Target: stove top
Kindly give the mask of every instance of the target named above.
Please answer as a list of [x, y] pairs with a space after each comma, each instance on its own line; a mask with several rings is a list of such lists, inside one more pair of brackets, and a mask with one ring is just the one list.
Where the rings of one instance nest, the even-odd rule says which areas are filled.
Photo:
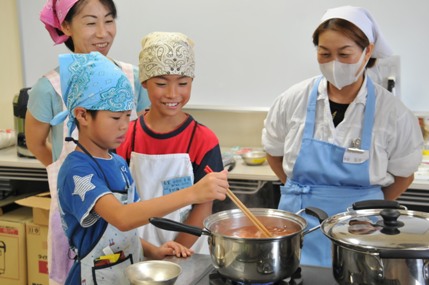
[[247, 283], [243, 282], [233, 281], [222, 276], [214, 269], [210, 274], [209, 277], [209, 285], [303, 285], [303, 281], [301, 275], [301, 268], [297, 268], [299, 269], [290, 277], [276, 282], [262, 283]]
[[[165, 259], [177, 263], [182, 267], [182, 272], [179, 276], [175, 284], [176, 285], [263, 285], [261, 284], [249, 284], [231, 281], [226, 279], [218, 273], [214, 267], [213, 267], [210, 255], [196, 254], [188, 258], [184, 258], [170, 257]], [[333, 276], [331, 268], [316, 267], [310, 266], [300, 266], [300, 272], [298, 271], [290, 278], [274, 283], [263, 284], [266, 285], [312, 285], [316, 284], [321, 285], [337, 285]]]

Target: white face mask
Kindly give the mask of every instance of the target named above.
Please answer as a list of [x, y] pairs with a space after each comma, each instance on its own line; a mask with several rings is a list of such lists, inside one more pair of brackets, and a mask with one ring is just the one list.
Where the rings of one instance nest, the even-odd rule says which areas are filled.
[[366, 48], [363, 51], [361, 56], [358, 62], [353, 64], [342, 63], [335, 59], [327, 63], [319, 64], [319, 68], [326, 79], [337, 88], [340, 90], [344, 87], [356, 82], [363, 72], [365, 68], [362, 68], [359, 72], [359, 69], [362, 65], [365, 56]]

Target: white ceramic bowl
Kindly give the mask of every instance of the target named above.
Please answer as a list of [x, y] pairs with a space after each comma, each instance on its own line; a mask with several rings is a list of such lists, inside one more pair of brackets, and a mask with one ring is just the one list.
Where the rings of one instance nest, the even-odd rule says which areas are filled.
[[175, 283], [178, 277], [181, 273], [182, 269], [179, 265], [173, 262], [168, 261], [156, 260], [149, 260], [136, 263], [131, 265], [126, 268], [126, 274], [128, 278], [132, 285], [171, 285]]

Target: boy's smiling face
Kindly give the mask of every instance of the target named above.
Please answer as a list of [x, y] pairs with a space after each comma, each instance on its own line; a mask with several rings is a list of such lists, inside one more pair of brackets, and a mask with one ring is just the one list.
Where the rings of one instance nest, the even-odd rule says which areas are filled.
[[182, 112], [182, 108], [186, 105], [190, 98], [193, 78], [187, 76], [173, 75], [165, 75], [161, 76], [153, 77], [142, 83], [143, 87], [147, 89], [149, 98], [151, 102], [151, 112], [155, 112], [160, 115], [167, 116], [173, 116]]

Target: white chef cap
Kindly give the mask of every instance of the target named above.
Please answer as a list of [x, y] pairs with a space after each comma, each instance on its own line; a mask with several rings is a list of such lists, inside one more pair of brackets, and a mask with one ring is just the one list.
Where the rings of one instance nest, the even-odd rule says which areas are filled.
[[387, 43], [382, 34], [375, 20], [371, 15], [366, 9], [360, 7], [344, 6], [335, 8], [328, 9], [322, 17], [321, 21], [322, 23], [329, 19], [338, 18], [346, 20], [352, 23], [362, 30], [362, 32], [366, 35], [370, 42], [374, 44], [374, 48], [371, 58], [382, 58], [392, 56], [393, 52]]

